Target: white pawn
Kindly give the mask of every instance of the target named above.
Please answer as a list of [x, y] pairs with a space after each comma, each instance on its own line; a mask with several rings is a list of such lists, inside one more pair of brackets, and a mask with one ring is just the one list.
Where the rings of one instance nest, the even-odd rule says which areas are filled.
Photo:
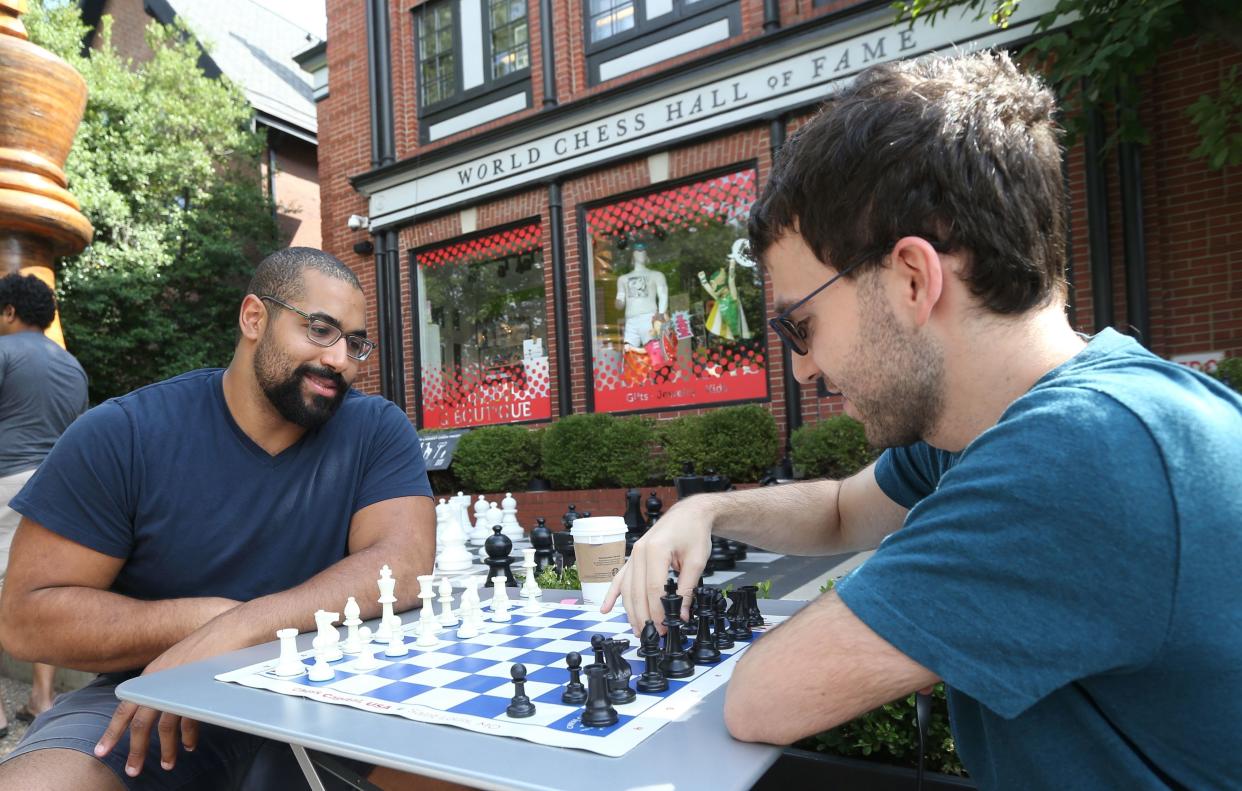
[[463, 612], [463, 620], [469, 618], [476, 630], [480, 630], [485, 622], [486, 616], [482, 608], [479, 592], [479, 588], [484, 579], [477, 576], [471, 576], [462, 580], [465, 587], [462, 597], [463, 604], [469, 599], [470, 612], [468, 616]]
[[511, 620], [512, 618], [509, 612], [509, 600], [505, 583], [505, 578], [502, 574], [493, 577], [492, 620], [498, 622], [506, 622]]
[[422, 606], [420, 611], [418, 640], [414, 644], [418, 647], [430, 647], [438, 644], [439, 625], [435, 616], [433, 603], [437, 596], [433, 588], [433, 575], [421, 575], [417, 578], [420, 586], [419, 597], [422, 601]]
[[377, 669], [380, 665], [372, 649], [368, 647], [373, 637], [373, 635], [369, 627], [363, 626], [359, 630], [359, 638], [363, 645], [364, 649], [353, 663], [353, 669], [359, 672], [368, 672]]
[[435, 507], [436, 527], [437, 525], [436, 538], [437, 547], [441, 545], [444, 529], [448, 515], [451, 512], [452, 508], [444, 498], [440, 498], [438, 503]]
[[384, 652], [386, 656], [394, 657], [403, 656], [408, 653], [408, 649], [405, 645], [402, 633], [402, 621], [399, 615], [393, 614], [390, 626], [390, 635], [387, 647]]
[[447, 577], [442, 577], [439, 584], [438, 594], [441, 604], [441, 608], [438, 619], [439, 625], [446, 628], [456, 626], [459, 622], [458, 616], [453, 612], [452, 593], [452, 585]]
[[335, 676], [335, 672], [328, 663], [327, 654], [331, 639], [324, 633], [320, 633], [313, 639], [312, 644], [314, 651], [314, 663], [307, 674], [310, 681], [321, 682], [332, 680]]
[[520, 541], [526, 537], [517, 519], [517, 503], [511, 492], [506, 494], [501, 503], [502, 513], [500, 523], [502, 527], [502, 533], [513, 541]]
[[360, 608], [354, 597], [349, 597], [343, 611], [345, 616], [344, 624], [347, 630], [347, 637], [342, 651], [346, 654], [355, 655], [360, 653], [363, 645], [359, 638], [359, 628], [362, 623], [360, 616]]
[[478, 604], [477, 590], [473, 590], [474, 596], [473, 602], [471, 598], [472, 589], [468, 584], [462, 595], [460, 608], [461, 624], [457, 630], [456, 634], [459, 639], [469, 639], [478, 636], [481, 620], [477, 618]]
[[273, 671], [275, 675], [286, 677], [298, 676], [307, 671], [298, 654], [296, 643], [298, 632], [297, 628], [287, 628], [276, 631], [276, 635], [280, 641], [280, 652], [278, 661]]
[[344, 656], [339, 646], [340, 634], [334, 624], [340, 617], [339, 613], [317, 610], [314, 617], [318, 630], [318, 635], [324, 638], [326, 660], [330, 662], [339, 660]]

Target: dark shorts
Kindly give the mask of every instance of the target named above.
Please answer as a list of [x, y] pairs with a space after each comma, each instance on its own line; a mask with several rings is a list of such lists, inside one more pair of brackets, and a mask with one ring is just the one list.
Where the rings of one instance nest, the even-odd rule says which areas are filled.
[[[101, 760], [110, 768], [127, 788], [148, 791], [240, 791], [252, 789], [304, 789], [308, 786], [288, 745], [200, 722], [198, 745], [192, 753], [180, 748], [174, 768], [168, 772], [160, 766], [159, 738], [153, 729], [144, 769], [136, 779], [128, 777], [124, 770], [129, 748], [128, 731], [113, 752]], [[17, 747], [0, 763], [33, 751], [52, 748], [70, 749], [92, 756], [94, 748], [110, 721], [118, 704], [114, 688], [132, 675], [107, 674], [98, 677], [84, 688], [58, 696], [52, 708], [37, 717]]]

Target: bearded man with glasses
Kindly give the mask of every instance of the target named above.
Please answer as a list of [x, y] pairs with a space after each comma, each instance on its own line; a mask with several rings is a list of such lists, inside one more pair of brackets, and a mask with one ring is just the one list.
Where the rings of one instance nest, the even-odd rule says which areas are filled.
[[820, 379], [844, 396], [846, 412], [862, 421], [871, 445], [886, 449], [875, 464], [849, 478], [694, 497], [678, 503], [638, 542], [604, 602], [606, 612], [620, 596], [636, 634], [648, 618], [660, 623], [660, 597], [671, 566], [685, 596], [700, 577], [714, 534], [785, 553], [820, 555], [877, 549], [855, 572], [747, 651], [730, 679], [725, 724], [738, 739], [784, 744], [815, 734], [943, 679], [947, 687], [956, 747], [973, 780], [983, 789], [1242, 788], [1242, 730], [1222, 702], [1242, 699], [1242, 634], [1236, 579], [1242, 556], [1242, 398], [1207, 376], [1161, 359], [1110, 328], [1088, 339], [1073, 332], [1066, 315], [1063, 155], [1052, 93], [1000, 53], [891, 63], [862, 72], [784, 146], [749, 223], [753, 252], [767, 269], [778, 313], [770, 327], [791, 350], [794, 374], [804, 383]]
[[[98, 405], [70, 426], [10, 507], [22, 515], [0, 604], [0, 641], [16, 657], [99, 672], [91, 685], [57, 699], [0, 767], [0, 788], [33, 789], [187, 788], [304, 788], [302, 775], [286, 746], [124, 703], [118, 704], [113, 689], [127, 678], [267, 641], [281, 628], [313, 629], [315, 610], [355, 596], [366, 619], [378, 615], [373, 579], [385, 563], [401, 580], [432, 572], [435, 516], [417, 435], [405, 413], [389, 401], [350, 389], [375, 344], [367, 338], [366, 299], [354, 272], [326, 252], [291, 247], [268, 256], [259, 266], [238, 311], [239, 340], [228, 368], [193, 371]], [[417, 605], [413, 585], [398, 588], [400, 610]]]

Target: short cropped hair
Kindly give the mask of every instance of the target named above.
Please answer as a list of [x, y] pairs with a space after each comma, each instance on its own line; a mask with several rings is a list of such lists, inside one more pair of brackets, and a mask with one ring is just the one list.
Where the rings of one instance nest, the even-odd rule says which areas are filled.
[[53, 323], [56, 310], [55, 298], [52, 289], [36, 276], [14, 273], [0, 278], [0, 310], [10, 305], [14, 308], [17, 318], [24, 323], [45, 330]]
[[248, 292], [257, 296], [269, 296], [286, 301], [296, 301], [305, 297], [305, 285], [302, 275], [305, 270], [313, 270], [330, 277], [347, 282], [360, 291], [362, 287], [354, 272], [333, 255], [315, 248], [303, 247], [289, 247], [272, 253], [260, 262], [248, 286]]
[[753, 254], [758, 259], [787, 232], [797, 232], [821, 262], [838, 270], [857, 263], [856, 273], [878, 267], [899, 238], [913, 235], [929, 240], [938, 251], [964, 254], [963, 278], [974, 296], [995, 314], [1018, 314], [1044, 304], [1065, 291], [1065, 188], [1062, 173], [1062, 148], [1054, 95], [1037, 77], [1020, 72], [1006, 53], [987, 52], [963, 56], [937, 57], [878, 65], [861, 73], [853, 83], [828, 100], [813, 119], [790, 139], [777, 156], [767, 187], [751, 213], [749, 225]]

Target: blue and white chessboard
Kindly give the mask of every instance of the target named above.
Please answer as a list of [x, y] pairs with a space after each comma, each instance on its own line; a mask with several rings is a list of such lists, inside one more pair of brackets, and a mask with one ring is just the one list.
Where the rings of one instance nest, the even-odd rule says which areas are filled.
[[[669, 689], [661, 693], [639, 693], [634, 702], [616, 707], [620, 721], [606, 728], [588, 728], [581, 723], [582, 708], [563, 704], [560, 697], [569, 678], [565, 657], [570, 650], [581, 653], [584, 664], [594, 661], [589, 639], [595, 634], [630, 638], [632, 647], [625, 655], [637, 676], [645, 667], [623, 611], [601, 614], [594, 605], [544, 603], [539, 616], [511, 609], [511, 622], [485, 622], [478, 637], [462, 640], [454, 628], [440, 630], [440, 644], [424, 650], [413, 645], [417, 622], [403, 626], [408, 655], [394, 658], [385, 656], [385, 644], [367, 645], [381, 666], [363, 673], [353, 669], [357, 659], [348, 655], [332, 664], [336, 676], [328, 682], [310, 682], [305, 675], [291, 678], [273, 675], [276, 659], [216, 676], [217, 680], [425, 722], [451, 725], [475, 731], [519, 738], [546, 745], [582, 749], [612, 757], [621, 757], [668, 722], [678, 719], [728, 680], [739, 655], [750, 643], [738, 642], [715, 664], [696, 667], [693, 677], [669, 680]], [[535, 716], [512, 720], [504, 713], [515, 691], [509, 672], [515, 662], [527, 667], [526, 693], [536, 705]], [[784, 618], [765, 616], [767, 624], [754, 630], [756, 639]], [[300, 654], [307, 667], [313, 664], [312, 651]]]

